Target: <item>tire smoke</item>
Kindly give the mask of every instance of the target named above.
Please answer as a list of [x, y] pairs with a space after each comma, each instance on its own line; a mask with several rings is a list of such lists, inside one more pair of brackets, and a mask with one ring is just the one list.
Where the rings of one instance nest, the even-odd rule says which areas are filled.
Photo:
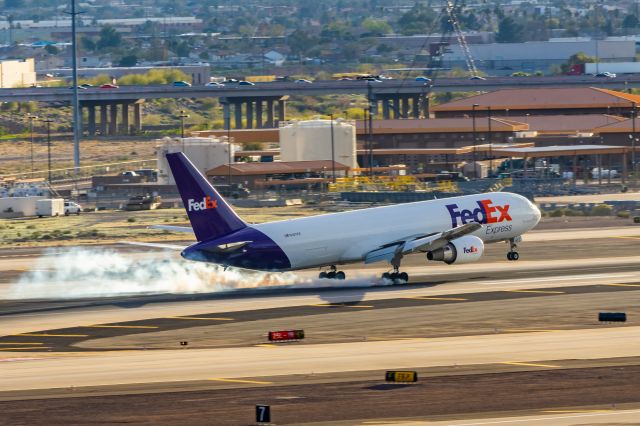
[[[334, 280], [305, 278], [291, 272], [281, 273], [256, 272], [229, 268], [225, 270], [222, 266], [184, 260], [176, 257], [175, 253], [163, 251], [140, 254], [125, 253], [102, 249], [75, 248], [68, 250], [49, 250], [37, 260], [33, 268], [21, 276], [18, 281], [12, 284], [3, 298], [11, 300], [26, 299], [70, 299], [90, 297], [110, 297], [131, 295], [212, 293], [245, 289], [274, 288], [282, 287], [311, 288], [336, 287], [338, 283]], [[361, 287], [387, 283], [376, 282], [371, 276], [359, 276], [339, 284], [346, 287]]]

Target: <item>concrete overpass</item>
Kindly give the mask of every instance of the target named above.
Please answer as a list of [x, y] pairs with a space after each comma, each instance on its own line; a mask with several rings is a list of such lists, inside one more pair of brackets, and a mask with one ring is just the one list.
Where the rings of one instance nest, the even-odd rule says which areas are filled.
[[[87, 111], [88, 122], [85, 128], [89, 134], [95, 134], [99, 128], [101, 134], [127, 133], [141, 129], [142, 115], [140, 105], [145, 99], [174, 98], [220, 98], [226, 123], [229, 127], [242, 128], [277, 128], [277, 123], [286, 119], [286, 100], [288, 96], [316, 96], [336, 94], [361, 94], [370, 98], [375, 114], [379, 114], [384, 118], [415, 118], [428, 115], [430, 92], [455, 92], [490, 91], [509, 88], [555, 87], [587, 87], [594, 86], [620, 90], [640, 87], [640, 74], [614, 78], [606, 78], [590, 76], [514, 77], [491, 77], [484, 80], [471, 80], [467, 78], [438, 78], [430, 85], [414, 80], [387, 80], [376, 82], [351, 80], [341, 81], [319, 81], [312, 83], [279, 82], [257, 83], [253, 86], [230, 84], [220, 87], [195, 86], [189, 87], [175, 87], [171, 85], [136, 86], [123, 86], [117, 89], [90, 88], [79, 91], [80, 106]], [[36, 88], [0, 89], [0, 102], [70, 102], [73, 91], [66, 87], [58, 88]], [[130, 127], [130, 117], [133, 123]]]

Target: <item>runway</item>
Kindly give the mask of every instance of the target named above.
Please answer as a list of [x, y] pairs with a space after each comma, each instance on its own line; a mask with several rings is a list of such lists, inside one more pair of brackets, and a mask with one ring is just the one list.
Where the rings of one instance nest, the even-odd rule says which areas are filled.
[[[409, 257], [402, 268], [412, 276], [409, 285], [391, 286], [376, 279], [384, 265], [344, 267], [351, 279], [343, 283], [319, 281], [315, 270], [296, 273], [298, 283], [213, 293], [125, 295], [103, 298], [28, 300], [3, 300], [0, 304], [0, 408], [37, 424], [83, 423], [78, 410], [107, 422], [155, 420], [206, 425], [213, 415], [217, 424], [246, 424], [252, 421], [253, 405], [266, 401], [274, 407], [278, 424], [430, 424], [442, 425], [519, 424], [558, 425], [624, 423], [637, 416], [640, 399], [640, 322], [636, 317], [640, 296], [640, 256], [636, 256], [640, 227], [533, 232], [520, 249], [523, 261], [506, 262], [504, 245], [491, 245], [483, 262], [467, 265], [426, 265], [422, 256]], [[0, 296], [10, 290], [13, 271], [34, 266], [37, 252], [14, 258], [5, 252], [0, 259]], [[305, 341], [281, 345], [268, 344], [265, 335], [271, 329], [305, 328]], [[384, 384], [384, 371], [390, 369], [417, 370], [421, 379], [416, 386]], [[601, 324], [596, 320], [599, 311], [626, 311], [627, 323]], [[32, 398], [60, 416], [48, 419], [28, 410]], [[152, 260], [157, 251], [128, 252], [127, 257]]]

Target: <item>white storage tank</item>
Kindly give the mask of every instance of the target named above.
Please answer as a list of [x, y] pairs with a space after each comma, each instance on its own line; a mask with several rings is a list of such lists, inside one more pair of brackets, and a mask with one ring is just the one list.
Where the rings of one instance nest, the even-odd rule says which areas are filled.
[[[331, 127], [331, 120], [317, 119], [287, 123], [280, 128], [280, 161], [289, 161], [332, 160]], [[354, 169], [358, 167], [356, 153], [356, 130], [353, 122], [339, 119], [333, 121], [334, 154], [333, 160]]]
[[167, 161], [165, 155], [168, 153], [183, 152], [191, 161], [199, 171], [205, 175], [208, 170], [229, 163], [229, 157], [233, 163], [234, 154], [239, 149], [236, 145], [227, 143], [227, 137], [217, 138], [192, 137], [188, 138], [166, 138], [160, 141], [157, 150], [158, 182], [162, 184], [176, 184], [172, 175]]

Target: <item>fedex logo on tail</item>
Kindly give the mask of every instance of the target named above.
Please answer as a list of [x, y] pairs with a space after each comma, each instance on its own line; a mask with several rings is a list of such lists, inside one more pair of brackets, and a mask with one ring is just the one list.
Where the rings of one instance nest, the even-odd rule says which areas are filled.
[[477, 201], [478, 207], [472, 210], [464, 209], [460, 209], [458, 204], [452, 204], [446, 205], [452, 221], [452, 227], [456, 227], [471, 222], [475, 222], [483, 224], [494, 223], [513, 220], [509, 214], [510, 205], [506, 204], [502, 206], [498, 205], [494, 205], [490, 199]]
[[215, 209], [218, 207], [217, 200], [213, 199], [209, 196], [205, 196], [201, 201], [197, 201], [193, 199], [189, 199], [187, 209], [189, 212], [196, 211], [200, 211], [210, 209]]

